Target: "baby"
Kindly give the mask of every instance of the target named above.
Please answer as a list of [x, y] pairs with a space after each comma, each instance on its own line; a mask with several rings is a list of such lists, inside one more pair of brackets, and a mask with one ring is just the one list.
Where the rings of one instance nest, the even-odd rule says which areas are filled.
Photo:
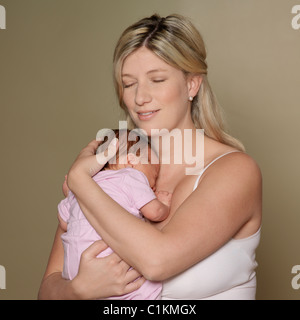
[[[171, 196], [168, 192], [160, 192], [155, 195], [155, 184], [160, 168], [159, 164], [152, 164], [150, 158], [155, 156], [147, 137], [136, 136], [138, 141], [128, 141], [129, 130], [114, 130], [115, 136], [121, 141], [126, 141], [125, 155], [121, 153], [124, 147], [120, 145], [114, 160], [107, 163], [102, 170], [93, 177], [95, 181], [102, 189], [106, 193], [128, 211], [138, 218], [143, 219], [145, 218], [156, 222], [165, 220], [168, 216]], [[58, 204], [58, 216], [61, 226], [66, 232], [62, 235], [62, 239], [64, 247], [64, 264], [62, 276], [67, 279], [72, 279], [77, 275], [82, 252], [86, 249], [94, 242], [101, 239], [100, 235], [94, 230], [85, 217], [73, 193], [69, 191], [65, 182], [63, 188], [64, 193], [67, 197]], [[162, 286], [160, 282], [156, 282], [146, 281], [138, 290], [126, 295], [115, 297], [109, 299], [144, 300], [150, 300], [159, 299]], [[108, 248], [100, 253], [97, 257], [103, 257], [112, 253], [112, 249]], [[135, 149], [136, 145], [140, 149]]]

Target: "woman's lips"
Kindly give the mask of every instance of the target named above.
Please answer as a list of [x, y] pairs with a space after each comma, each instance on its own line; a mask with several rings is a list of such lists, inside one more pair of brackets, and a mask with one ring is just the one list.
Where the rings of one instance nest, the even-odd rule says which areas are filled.
[[156, 115], [159, 110], [153, 110], [155, 111], [141, 112], [137, 112], [138, 116], [139, 119], [143, 121], [149, 120], [151, 119]]

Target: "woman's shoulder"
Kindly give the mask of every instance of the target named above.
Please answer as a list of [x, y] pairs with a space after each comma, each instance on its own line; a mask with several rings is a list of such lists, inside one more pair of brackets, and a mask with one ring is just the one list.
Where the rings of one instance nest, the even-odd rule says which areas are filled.
[[214, 159], [207, 164], [204, 169], [210, 170], [208, 168], [213, 168], [218, 169], [224, 172], [224, 174], [239, 174], [243, 175], [244, 174], [249, 175], [261, 176], [261, 172], [259, 167], [256, 161], [248, 154], [244, 152], [234, 149], [230, 149], [230, 150], [217, 155]]
[[211, 150], [205, 155], [203, 167], [197, 170], [197, 174], [185, 176], [178, 184], [174, 190], [184, 192], [186, 197], [194, 190], [199, 186], [202, 180], [208, 181], [212, 184], [218, 184], [222, 181], [227, 182], [230, 186], [234, 181], [247, 182], [243, 186], [257, 185], [261, 183], [262, 177], [261, 171], [256, 161], [248, 154], [239, 150], [225, 146], [224, 148], [216, 148], [215, 150]]
[[213, 161], [201, 176], [198, 183], [195, 187], [196, 194], [212, 199], [217, 199], [221, 203], [221, 201], [239, 203], [241, 207], [249, 207], [250, 211], [257, 212], [261, 204], [262, 182], [262, 176], [261, 171], [256, 161], [251, 156], [244, 152], [238, 152], [238, 150], [232, 150], [218, 156], [216, 161]]
[[195, 190], [195, 194], [196, 198], [204, 197], [208, 202], [210, 201], [223, 210], [227, 210], [234, 219], [238, 217], [244, 217], [247, 222], [238, 231], [234, 237], [241, 238], [247, 237], [257, 231], [261, 224], [262, 210], [262, 175], [258, 164], [250, 155], [244, 152], [238, 152], [238, 150], [231, 150], [231, 152], [227, 152], [218, 156], [218, 160], [213, 162], [202, 175], [198, 184]]
[[245, 182], [244, 187], [258, 186], [256, 184], [261, 184], [262, 176], [259, 166], [255, 160], [248, 154], [244, 152], [235, 149], [231, 149], [224, 152], [218, 153], [213, 157], [209, 159], [206, 163], [198, 184], [199, 185], [201, 180], [209, 180], [213, 183], [217, 183], [225, 179], [230, 185], [235, 181], [240, 183]]
[[223, 175], [229, 174], [233, 174], [233, 175], [238, 173], [244, 175], [250, 174], [260, 178], [261, 172], [259, 167], [257, 163], [250, 155], [245, 152], [221, 143], [214, 140], [210, 138], [206, 138], [205, 142], [204, 155], [204, 169], [205, 173], [210, 172], [217, 170], [219, 175], [221, 172], [225, 174]]

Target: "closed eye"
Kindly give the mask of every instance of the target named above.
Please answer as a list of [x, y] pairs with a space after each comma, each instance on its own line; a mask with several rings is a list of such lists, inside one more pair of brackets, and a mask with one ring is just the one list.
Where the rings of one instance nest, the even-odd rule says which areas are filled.
[[165, 81], [165, 79], [157, 79], [155, 80], [151, 80], [155, 83], [160, 83]]
[[128, 88], [132, 87], [135, 83], [132, 83], [128, 84], [123, 84], [123, 88]]

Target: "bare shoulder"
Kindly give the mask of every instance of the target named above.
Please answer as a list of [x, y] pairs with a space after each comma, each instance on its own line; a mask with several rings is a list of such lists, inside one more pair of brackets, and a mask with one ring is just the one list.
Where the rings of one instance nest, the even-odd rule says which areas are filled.
[[[221, 157], [212, 164], [203, 174], [200, 181], [208, 177], [211, 179], [216, 179], [219, 181], [223, 178], [230, 178], [230, 182], [237, 178], [237, 181], [242, 181], [255, 184], [256, 183], [261, 184], [262, 178], [261, 171], [256, 161], [252, 157], [245, 153], [241, 152], [232, 152]], [[248, 186], [250, 187], [250, 184], [246, 184], [245, 187]]]
[[201, 190], [201, 193], [208, 193], [212, 196], [214, 196], [215, 192], [221, 192], [229, 198], [235, 198], [237, 202], [242, 202], [250, 205], [250, 203], [261, 202], [262, 177], [260, 168], [254, 159], [245, 153], [239, 152], [232, 152], [234, 153], [227, 154], [219, 158], [207, 168], [202, 175], [196, 190]]
[[200, 180], [194, 196], [204, 199], [206, 203], [212, 203], [231, 219], [234, 219], [237, 223], [234, 235], [235, 238], [242, 238], [253, 234], [259, 227], [261, 223], [262, 207], [262, 176], [260, 168], [254, 159], [245, 153], [239, 152], [235, 152], [226, 155], [220, 158], [216, 161], [205, 171]]

